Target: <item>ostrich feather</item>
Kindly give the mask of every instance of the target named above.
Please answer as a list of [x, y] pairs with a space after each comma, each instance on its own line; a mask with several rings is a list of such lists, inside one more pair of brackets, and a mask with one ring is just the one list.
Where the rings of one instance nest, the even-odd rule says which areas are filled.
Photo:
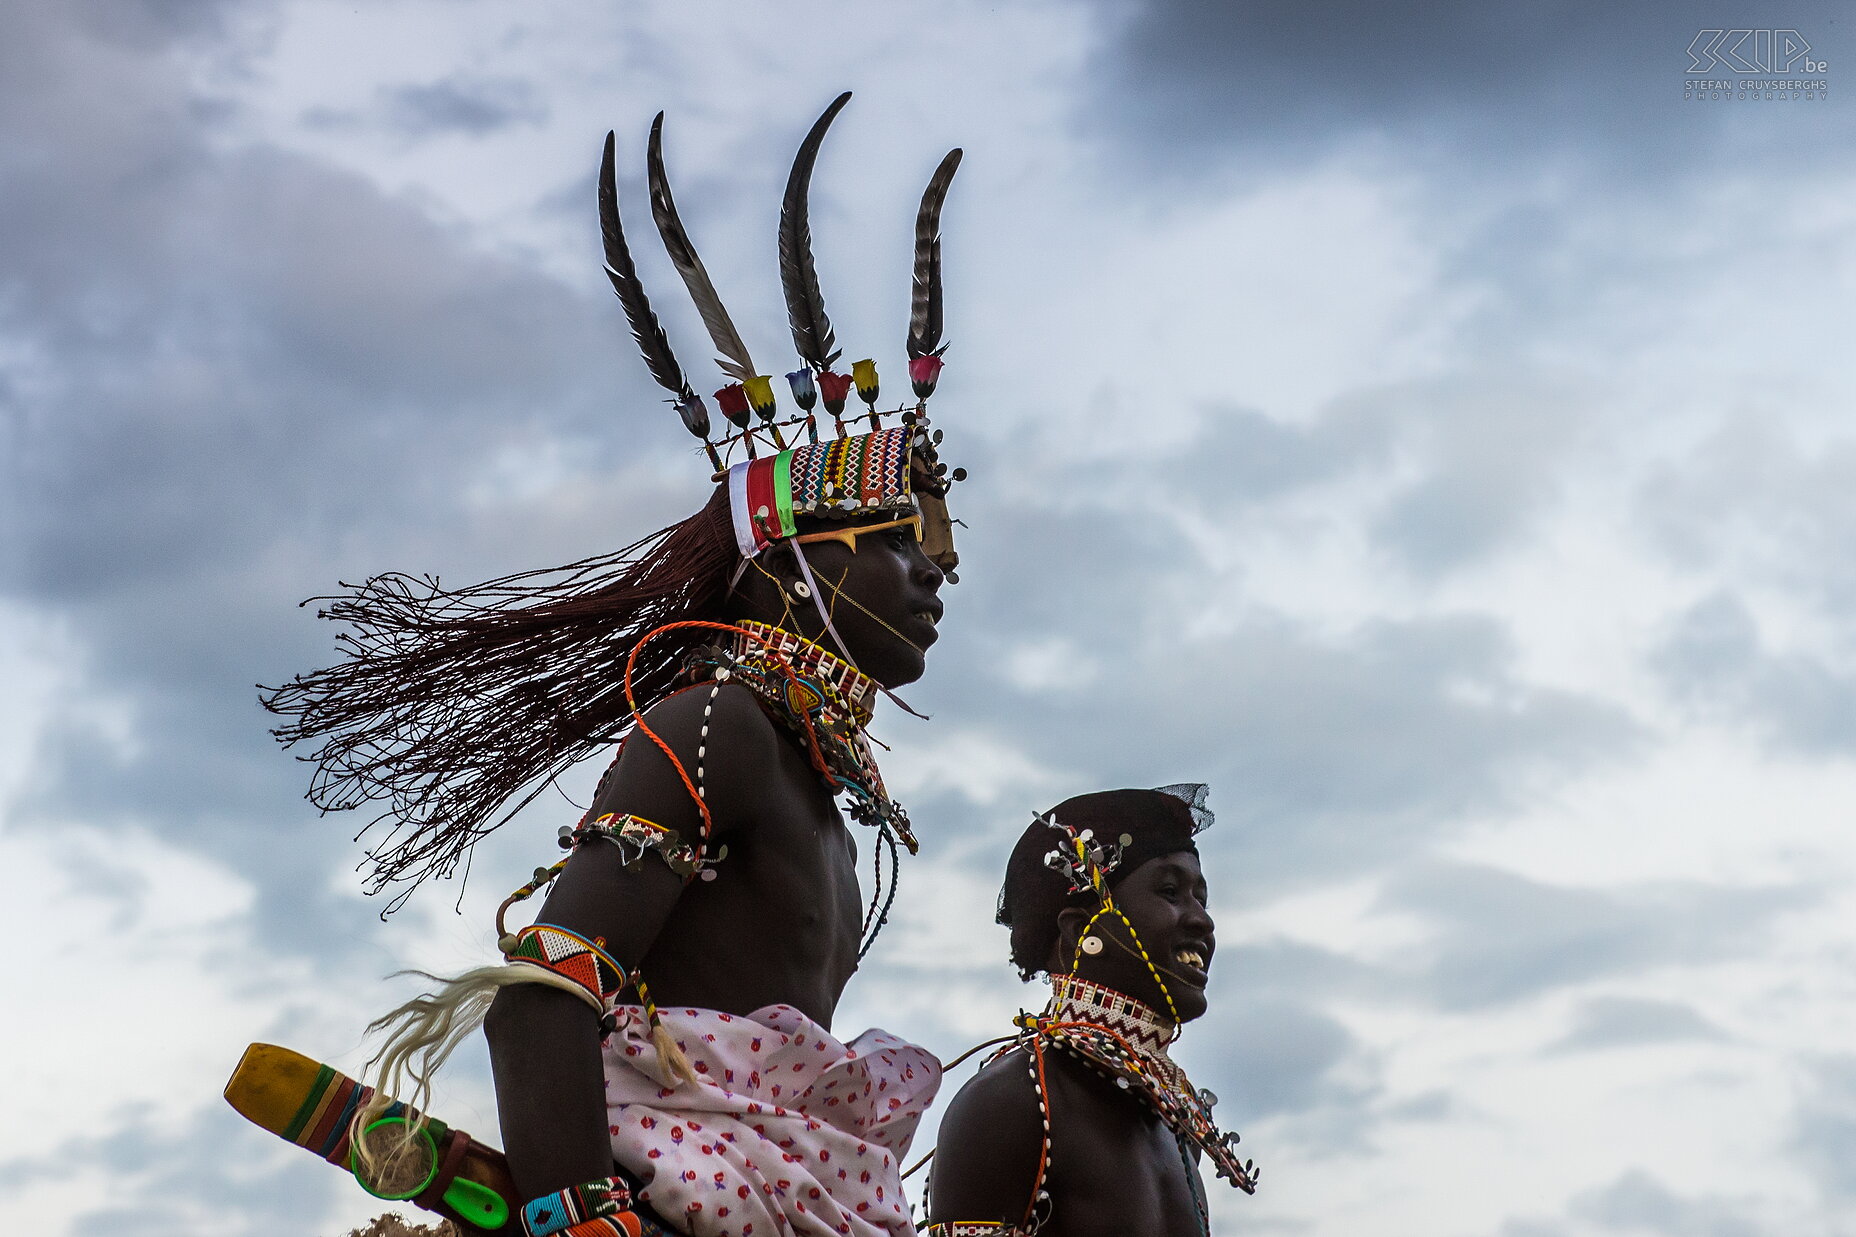
[[662, 112], [653, 120], [647, 155], [647, 169], [653, 217], [671, 259], [682, 277], [719, 354], [717, 362], [724, 373], [735, 381], [744, 382], [758, 373], [746, 347], [727, 312], [678, 215], [664, 171], [661, 150]]
[[962, 150], [956, 147], [944, 157], [924, 191], [916, 222], [911, 314], [906, 352], [911, 359], [937, 354], [942, 348], [942, 304], [940, 222], [942, 206], [962, 156]]
[[636, 273], [623, 230], [618, 205], [615, 174], [615, 135], [609, 131], [604, 147], [598, 185], [598, 203], [606, 271], [652, 377], [684, 402], [696, 398], [680, 367]]
[[848, 90], [836, 98], [815, 123], [798, 150], [789, 176], [781, 210], [778, 237], [780, 271], [794, 342], [800, 356], [816, 371], [824, 371], [840, 355], [826, 311], [812, 253], [808, 214], [809, 183], [820, 146], [828, 128], [852, 95]]

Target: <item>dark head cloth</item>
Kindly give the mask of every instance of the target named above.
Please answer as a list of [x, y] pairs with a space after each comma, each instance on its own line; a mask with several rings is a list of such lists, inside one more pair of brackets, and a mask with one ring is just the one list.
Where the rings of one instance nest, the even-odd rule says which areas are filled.
[[[1205, 805], [1208, 789], [1204, 784], [1177, 784], [1155, 789], [1124, 789], [1096, 792], [1072, 797], [1045, 814], [1076, 830], [1090, 829], [1099, 841], [1113, 848], [1124, 834], [1131, 839], [1107, 879], [1111, 888], [1141, 865], [1157, 857], [1183, 851], [1197, 852], [1193, 837], [1212, 823], [1213, 815]], [[1069, 879], [1045, 865], [1045, 856], [1067, 838], [1042, 817], [1033, 821], [1012, 849], [998, 903], [997, 922], [1011, 928], [1011, 959], [1026, 979], [1045, 968], [1059, 933], [1057, 917], [1065, 907], [1092, 905], [1089, 892], [1069, 893]]]

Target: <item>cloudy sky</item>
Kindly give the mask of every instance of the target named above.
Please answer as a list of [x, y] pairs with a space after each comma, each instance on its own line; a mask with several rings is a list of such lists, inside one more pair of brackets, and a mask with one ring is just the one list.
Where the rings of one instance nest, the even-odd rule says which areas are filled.
[[[641, 201], [642, 139], [659, 108], [687, 221], [755, 348], [787, 356], [772, 244], [779, 190], [796, 140], [838, 90], [856, 91], [818, 166], [813, 227], [839, 338], [900, 376], [913, 203], [944, 149], [967, 150], [947, 213], [950, 359], [936, 402], [970, 531], [929, 676], [909, 695], [934, 721], [882, 715], [890, 779], [925, 834], [890, 929], [845, 1002], [841, 1030], [879, 1022], [949, 1055], [1002, 1029], [1021, 1000], [990, 907], [1007, 846], [1032, 811], [1083, 789], [1207, 780], [1221, 818], [1204, 843], [1222, 935], [1210, 1014], [1181, 1052], [1265, 1170], [1259, 1197], [1216, 1196], [1219, 1231], [1339, 1237], [1823, 1237], [1856, 1231], [1856, 625], [1856, 375], [1847, 359], [1856, 234], [1846, 18], [1833, 4], [1233, 4], [1223, 0], [1068, 0], [920, 5], [262, 0], [14, 0], [0, 11], [0, 861], [19, 944], [0, 1042], [12, 1065], [0, 1113], [0, 1227], [48, 1236], [338, 1234], [377, 1209], [338, 1173], [241, 1122], [217, 1095], [245, 1042], [266, 1038], [355, 1070], [364, 1023], [412, 990], [390, 971], [484, 961], [494, 903], [546, 855], [597, 770], [583, 769], [480, 851], [469, 887], [431, 886], [387, 923], [362, 893], [353, 823], [307, 809], [305, 768], [274, 748], [252, 687], [323, 663], [334, 635], [294, 603], [341, 580], [398, 567], [465, 581], [608, 550], [700, 503], [703, 472], [633, 353], [599, 267], [592, 184], [604, 132], [619, 130], [623, 196]], [[1833, 87], [1825, 98], [1683, 98], [1699, 30], [1793, 28]], [[454, 1123], [495, 1136], [483, 1053], [461, 1057], [438, 1107]], [[639, 243], [641, 269], [693, 374], [705, 344], [662, 256]]]

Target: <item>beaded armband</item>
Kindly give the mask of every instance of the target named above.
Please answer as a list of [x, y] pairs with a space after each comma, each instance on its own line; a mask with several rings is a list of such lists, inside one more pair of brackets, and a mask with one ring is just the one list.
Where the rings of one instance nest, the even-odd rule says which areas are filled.
[[1001, 1222], [973, 1222], [953, 1221], [931, 1225], [921, 1230], [921, 1237], [1023, 1237], [1024, 1230]]
[[529, 965], [565, 978], [584, 991], [602, 1013], [609, 1009], [617, 995], [633, 983], [629, 972], [605, 952], [602, 939], [591, 941], [556, 925], [537, 923], [519, 930], [505, 956], [510, 963]]
[[597, 840], [610, 842], [619, 848], [624, 866], [629, 870], [636, 870], [648, 853], [656, 853], [670, 869], [687, 882], [700, 876], [704, 879], [714, 879], [710, 865], [725, 856], [725, 849], [713, 859], [706, 859], [675, 830], [640, 817], [626, 813], [609, 813], [575, 828], [562, 827], [560, 838], [563, 848], [573, 849]]
[[523, 1230], [527, 1237], [550, 1237], [561, 1232], [574, 1237], [602, 1237], [610, 1233], [635, 1233], [640, 1232], [637, 1217], [628, 1215], [632, 1206], [631, 1190], [621, 1178], [607, 1177], [544, 1195], [523, 1204], [520, 1214]]

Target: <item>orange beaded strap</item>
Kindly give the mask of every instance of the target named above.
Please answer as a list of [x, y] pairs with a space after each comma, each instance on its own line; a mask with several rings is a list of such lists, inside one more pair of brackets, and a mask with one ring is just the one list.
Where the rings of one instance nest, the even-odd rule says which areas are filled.
[[[672, 748], [645, 722], [634, 692], [633, 673], [640, 650], [651, 640], [668, 632], [681, 629], [705, 630], [732, 634], [764, 647], [773, 648], [773, 643], [765, 637], [734, 624], [703, 620], [686, 620], [661, 626], [648, 633], [637, 642], [627, 660], [623, 678], [623, 686], [627, 704], [636, 719], [635, 725], [668, 759], [686, 790], [695, 802], [701, 817], [701, 833], [696, 849], [696, 862], [700, 868], [708, 859], [708, 848], [713, 829], [712, 817], [701, 786], [691, 776]], [[808, 719], [803, 720], [808, 758], [816, 772], [829, 776], [828, 766], [814, 727]], [[785, 678], [798, 685], [798, 676], [776, 656], [772, 659]]]

